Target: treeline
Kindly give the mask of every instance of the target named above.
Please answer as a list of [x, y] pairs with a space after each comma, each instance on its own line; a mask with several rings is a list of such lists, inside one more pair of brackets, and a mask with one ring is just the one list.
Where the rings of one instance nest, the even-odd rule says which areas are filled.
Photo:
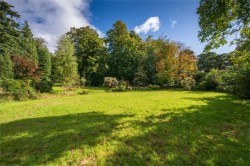
[[193, 89], [216, 90], [233, 93], [246, 98], [250, 98], [250, 84], [249, 52], [239, 46], [236, 51], [229, 54], [218, 55], [210, 52], [196, 56], [193, 51], [181, 43], [171, 41], [162, 35], [156, 39], [149, 35], [144, 41], [133, 31], [128, 31], [126, 25], [121, 21], [116, 21], [111, 29], [107, 32], [105, 37], [102, 39], [92, 27], [72, 28], [58, 39], [58, 44], [55, 53], [51, 55], [46, 46], [46, 42], [40, 38], [34, 38], [31, 30], [27, 22], [21, 27], [17, 24], [14, 18], [19, 18], [18, 13], [12, 11], [12, 6], [5, 2], [0, 1], [1, 19], [0, 23], [1, 27], [0, 50], [0, 82], [2, 94], [9, 96], [13, 96], [17, 99], [31, 98], [35, 96], [37, 92], [52, 92], [52, 86], [56, 83], [63, 85], [66, 90], [74, 86], [100, 86], [104, 85], [104, 78], [106, 78], [105, 84], [110, 86], [116, 90], [124, 91], [132, 87], [171, 88], [176, 88], [181, 87], [189, 90]]

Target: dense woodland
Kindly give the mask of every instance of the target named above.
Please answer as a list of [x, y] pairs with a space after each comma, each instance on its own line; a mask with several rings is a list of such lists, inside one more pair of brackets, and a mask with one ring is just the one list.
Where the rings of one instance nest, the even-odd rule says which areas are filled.
[[[231, 1], [215, 4], [205, 0], [201, 0], [200, 7], [196, 10], [199, 17], [199, 24], [201, 28], [199, 35], [200, 41], [208, 43], [203, 54], [197, 55], [184, 44], [180, 42], [170, 40], [164, 36], [156, 38], [149, 36], [144, 40], [134, 32], [128, 30], [125, 23], [119, 20], [115, 22], [104, 38], [101, 38], [95, 30], [90, 27], [72, 28], [58, 39], [58, 44], [55, 53], [49, 52], [44, 39], [34, 37], [27, 21], [20, 25], [16, 21], [20, 16], [17, 12], [13, 11], [13, 6], [4, 1], [0, 1], [0, 91], [2, 97], [12, 97], [19, 100], [22, 99], [35, 98], [38, 93], [51, 92], [54, 85], [62, 85], [66, 90], [78, 86], [101, 86], [106, 85], [114, 91], [124, 91], [134, 89], [143, 89], [182, 88], [189, 90], [195, 89], [200, 90], [216, 90], [231, 93], [244, 98], [250, 98], [250, 55], [249, 4], [245, 1], [236, 1], [233, 6]], [[235, 39], [234, 44], [238, 44], [236, 50], [230, 53], [224, 54], [216, 54], [210, 50], [226, 43], [226, 35], [239, 32], [240, 38]], [[225, 4], [232, 8], [224, 8]], [[216, 7], [221, 10], [212, 10]], [[226, 14], [231, 11], [231, 15]], [[210, 14], [209, 18], [206, 13]], [[241, 10], [236, 10], [240, 7]]]

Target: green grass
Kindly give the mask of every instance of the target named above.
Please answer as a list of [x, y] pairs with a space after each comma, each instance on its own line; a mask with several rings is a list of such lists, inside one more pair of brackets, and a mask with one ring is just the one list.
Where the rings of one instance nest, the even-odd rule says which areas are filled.
[[61, 89], [56, 87], [54, 95], [48, 95], [42, 99], [17, 102], [6, 102], [0, 103], [0, 166], [22, 165], [144, 165], [250, 165], [250, 101], [240, 100], [224, 93], [206, 92], [171, 91], [142, 91], [109, 93], [100, 89], [92, 89], [90, 93], [86, 95], [77, 94], [65, 96], [59, 95]]

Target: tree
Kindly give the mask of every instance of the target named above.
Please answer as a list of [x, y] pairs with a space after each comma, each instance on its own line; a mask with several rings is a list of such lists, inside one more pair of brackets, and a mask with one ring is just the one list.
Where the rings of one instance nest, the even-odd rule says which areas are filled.
[[34, 40], [32, 32], [27, 21], [25, 21], [23, 26], [21, 30], [21, 34], [22, 34], [21, 38], [22, 42], [20, 43], [22, 48], [23, 55], [31, 59], [37, 64], [38, 64], [38, 58], [36, 46], [35, 40]]
[[128, 32], [126, 25], [121, 21], [116, 21], [113, 25], [112, 29], [111, 29], [107, 32], [106, 43], [107, 47], [108, 45], [108, 50], [110, 54], [109, 63], [109, 70], [108, 75], [116, 77], [121, 80], [126, 80], [132, 82], [134, 78], [135, 71], [137, 70], [139, 62], [139, 59], [142, 53], [140, 49], [142, 41], [141, 41], [140, 37], [133, 32]]
[[75, 82], [78, 76], [77, 69], [77, 65], [76, 58], [74, 54], [75, 52], [73, 43], [72, 43], [70, 38], [66, 35], [62, 35], [58, 40], [58, 43], [57, 48], [55, 54], [56, 65], [55, 69], [58, 76], [56, 77], [61, 79], [57, 81], [59, 81], [63, 84], [65, 91], [64, 91], [66, 94], [66, 89], [72, 86]]
[[75, 54], [77, 58], [78, 66], [78, 70], [80, 74], [80, 76], [86, 79], [88, 84], [96, 84], [95, 79], [92, 78], [94, 74], [94, 78], [98, 77], [99, 76], [103, 78], [98, 78], [98, 81], [99, 80], [97, 84], [100, 84], [100, 79], [102, 83], [102, 81], [104, 77], [104, 75], [100, 75], [96, 73], [100, 71], [100, 67], [105, 70], [106, 69], [100, 66], [103, 62], [107, 61], [105, 60], [106, 54], [106, 48], [104, 47], [104, 43], [103, 39], [99, 38], [98, 34], [95, 30], [88, 26], [87, 27], [77, 28], [71, 28], [70, 32], [66, 34], [69, 35], [73, 42], [75, 47]]
[[212, 69], [224, 70], [228, 68], [228, 67], [232, 65], [231, 59], [229, 54], [217, 54], [213, 52], [205, 52], [207, 53], [203, 53], [198, 56], [198, 63], [197, 65], [199, 70], [204, 72], [208, 72]]
[[13, 64], [12, 62], [9, 54], [3, 54], [1, 55], [0, 53], [0, 79], [6, 79], [13, 78], [14, 75], [13, 70]]
[[0, 1], [0, 52], [1, 54], [16, 53], [20, 53], [19, 39], [20, 36], [19, 25], [15, 20], [15, 19], [20, 17], [20, 15], [16, 12], [12, 10], [13, 6], [4, 1]]
[[204, 50], [209, 50], [213, 48], [218, 48], [218, 47], [227, 43], [227, 36], [229, 36], [239, 32], [244, 36], [237, 42], [249, 43], [250, 38], [249, 34], [250, 10], [250, 5], [249, 0], [201, 0], [199, 6], [197, 10], [197, 14], [199, 15], [199, 25], [201, 29], [198, 35], [202, 43], [203, 42], [208, 42]]
[[44, 39], [40, 38], [36, 38], [35, 41], [36, 47], [38, 58], [38, 64], [39, 68], [42, 73], [42, 77], [45, 78], [49, 78], [51, 75], [51, 55], [47, 47], [46, 48], [46, 43]]
[[11, 54], [14, 53], [20, 52], [19, 41], [20, 32], [19, 31], [19, 25], [15, 20], [15, 19], [20, 17], [20, 15], [16, 12], [12, 10], [13, 6], [4, 1], [0, 1], [0, 79], [9, 78], [13, 78], [14, 75], [13, 70], [13, 64], [10, 57]]
[[27, 57], [22, 56], [18, 55], [12, 55], [11, 57], [14, 65], [13, 66], [14, 74], [14, 78], [17, 79], [21, 79], [25, 80], [30, 79], [39, 80], [41, 76], [39, 70], [38, 72], [38, 67], [36, 63], [35, 63], [30, 59]]
[[186, 81], [191, 80], [192, 80], [192, 76], [196, 73], [197, 67], [197, 59], [193, 51], [189, 49], [184, 49], [183, 51], [182, 49], [177, 57], [178, 60], [177, 61], [178, 66], [177, 73], [177, 79], [180, 84], [180, 81], [185, 79], [186, 78], [190, 77], [190, 79], [186, 79]]
[[161, 37], [157, 39], [157, 50], [155, 54], [156, 58], [157, 83], [162, 85], [173, 86], [175, 82], [176, 73], [177, 67], [176, 58], [178, 54], [178, 48], [176, 43], [175, 42], [171, 42], [164, 37]]

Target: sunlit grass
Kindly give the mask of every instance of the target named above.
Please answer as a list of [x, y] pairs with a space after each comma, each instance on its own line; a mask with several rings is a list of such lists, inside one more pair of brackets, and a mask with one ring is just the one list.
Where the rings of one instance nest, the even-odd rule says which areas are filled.
[[0, 104], [0, 148], [0, 165], [167, 165], [250, 165], [250, 138], [249, 134], [250, 122], [250, 102], [236, 99], [226, 94], [211, 92], [165, 91], [137, 91], [116, 93], [103, 90], [99, 88], [93, 89], [86, 95], [81, 95], [79, 89], [66, 95], [60, 95], [63, 91], [60, 87], [55, 87], [54, 94], [48, 95], [42, 99], [17, 102], [6, 102]]

